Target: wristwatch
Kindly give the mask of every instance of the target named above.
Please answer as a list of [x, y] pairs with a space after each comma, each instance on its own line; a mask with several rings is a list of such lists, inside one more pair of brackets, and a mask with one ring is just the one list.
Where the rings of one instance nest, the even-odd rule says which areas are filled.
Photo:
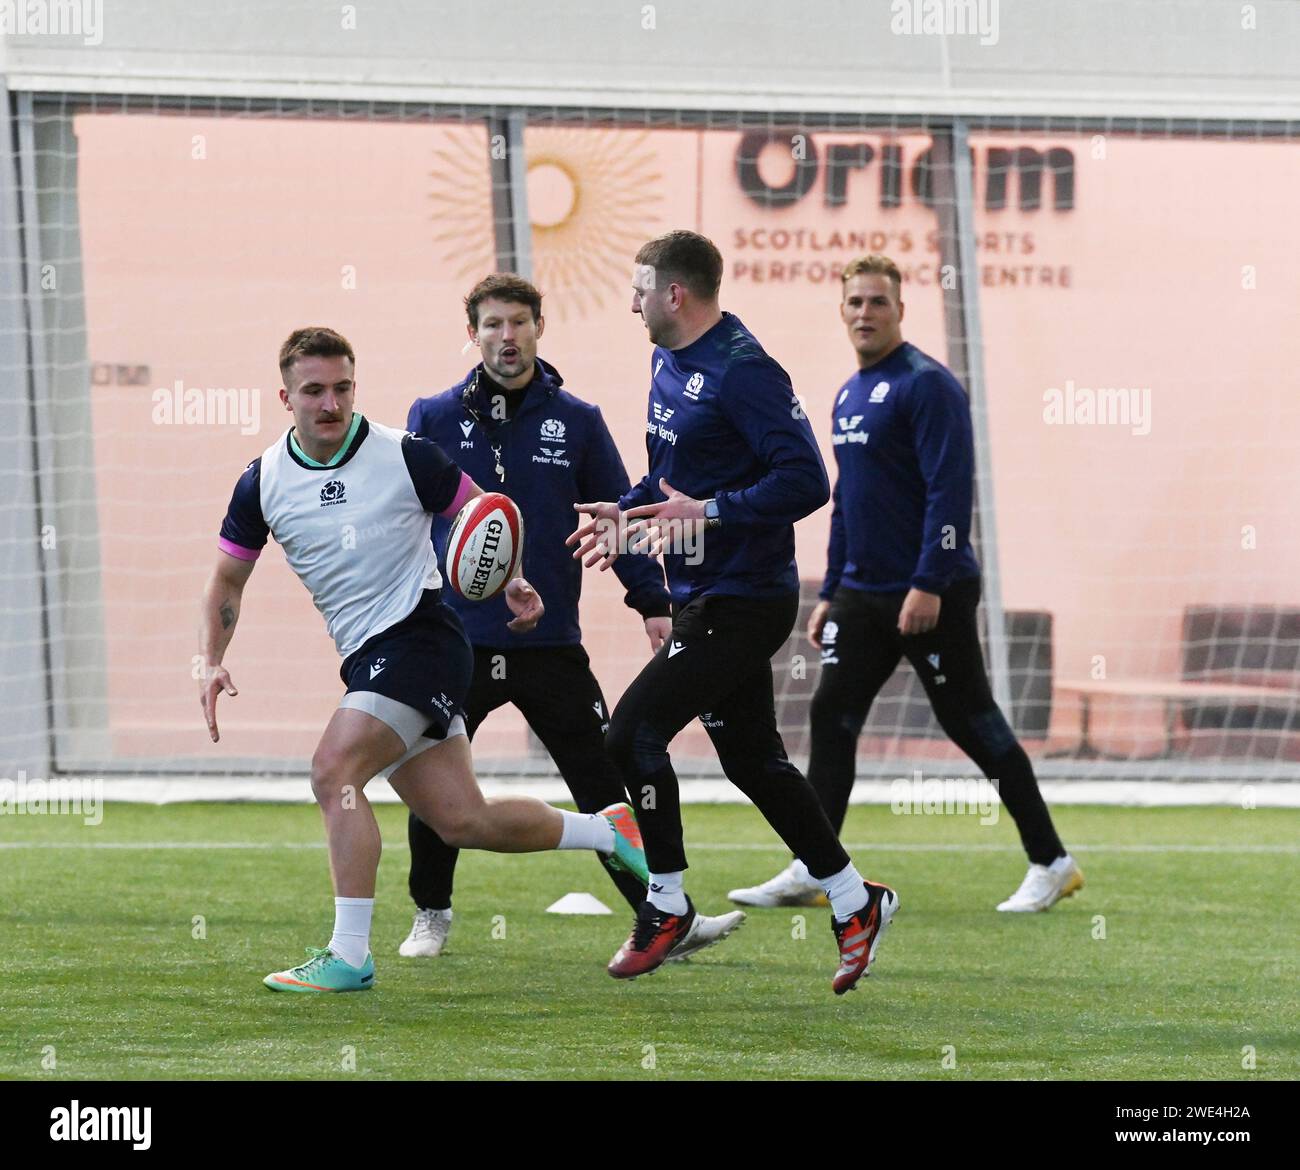
[[718, 500], [714, 498], [705, 502], [704, 507], [704, 515], [706, 524], [706, 528], [711, 529], [720, 527], [721, 523]]

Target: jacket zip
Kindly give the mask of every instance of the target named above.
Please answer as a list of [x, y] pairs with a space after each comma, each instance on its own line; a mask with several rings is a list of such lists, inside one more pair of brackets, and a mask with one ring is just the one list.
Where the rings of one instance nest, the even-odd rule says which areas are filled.
[[506, 470], [503, 458], [504, 438], [493, 440], [493, 434], [503, 435], [506, 428], [514, 422], [514, 418], [503, 421], [490, 431], [477, 410], [472, 404], [473, 397], [477, 390], [478, 376], [476, 371], [473, 380], [461, 395], [462, 406], [484, 433], [494, 457], [495, 465], [494, 470], [503, 486], [506, 479]]

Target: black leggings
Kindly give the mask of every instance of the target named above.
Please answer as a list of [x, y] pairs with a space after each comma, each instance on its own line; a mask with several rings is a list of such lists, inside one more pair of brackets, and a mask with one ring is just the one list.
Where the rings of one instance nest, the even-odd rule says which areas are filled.
[[[475, 649], [473, 679], [465, 703], [465, 719], [470, 738], [490, 712], [510, 702], [517, 707], [550, 754], [581, 812], [594, 812], [627, 798], [620, 776], [603, 748], [609, 713], [585, 651], [577, 645], [519, 650]], [[407, 821], [411, 856], [409, 887], [411, 897], [421, 909], [444, 909], [451, 905], [454, 872], [459, 851], [449, 846], [412, 813]], [[601, 858], [612, 882], [634, 910], [644, 899], [646, 887], [633, 876], [610, 868]]]
[[836, 592], [823, 631], [822, 671], [811, 712], [812, 744], [808, 776], [837, 832], [842, 828], [855, 776], [857, 740], [874, 698], [905, 655], [916, 670], [942, 729], [998, 789], [1032, 863], [1048, 864], [1065, 853], [1037, 785], [1031, 763], [992, 696], [982, 656], [976, 624], [981, 579], [973, 577], [953, 583], [942, 595], [937, 626], [927, 633], [903, 637], [896, 626], [906, 593], [872, 593], [842, 587]]
[[622, 773], [641, 826], [649, 869], [660, 874], [688, 868], [683, 846], [678, 781], [668, 756], [668, 742], [697, 715], [706, 727], [728, 779], [747, 795], [793, 852], [804, 860], [813, 876], [826, 877], [843, 870], [849, 860], [809, 783], [787, 758], [776, 724], [770, 659], [787, 638], [797, 613], [797, 595], [765, 598], [707, 595], [677, 610], [671, 637], [632, 683], [616, 707], [606, 742], [607, 749]]

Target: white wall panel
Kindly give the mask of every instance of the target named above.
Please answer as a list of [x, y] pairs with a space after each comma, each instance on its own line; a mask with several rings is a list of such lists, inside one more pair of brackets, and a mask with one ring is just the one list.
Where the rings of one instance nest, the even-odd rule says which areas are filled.
[[1286, 118], [1300, 116], [1300, 3], [1288, 0], [993, 0], [967, 3], [996, 18], [996, 44], [977, 36], [895, 35], [893, 0], [828, 0], [800, 6], [785, 0], [659, 0], [654, 5], [628, 0], [494, 0], [489, 4], [370, 0], [348, 5], [326, 0], [244, 0], [220, 5], [181, 0], [97, 0], [81, 0], [103, 20], [92, 36], [9, 36], [4, 51], [10, 88], [138, 93], [320, 97], [627, 107], [816, 111]]

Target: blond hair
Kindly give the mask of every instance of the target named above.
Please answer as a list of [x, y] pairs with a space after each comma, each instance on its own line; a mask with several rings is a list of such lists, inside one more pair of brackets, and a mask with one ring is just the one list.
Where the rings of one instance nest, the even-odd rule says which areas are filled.
[[841, 274], [842, 288], [853, 277], [861, 275], [878, 275], [887, 277], [892, 281], [897, 299], [901, 300], [901, 288], [902, 278], [900, 270], [892, 259], [882, 254], [870, 254], [853, 259], [846, 265]]

